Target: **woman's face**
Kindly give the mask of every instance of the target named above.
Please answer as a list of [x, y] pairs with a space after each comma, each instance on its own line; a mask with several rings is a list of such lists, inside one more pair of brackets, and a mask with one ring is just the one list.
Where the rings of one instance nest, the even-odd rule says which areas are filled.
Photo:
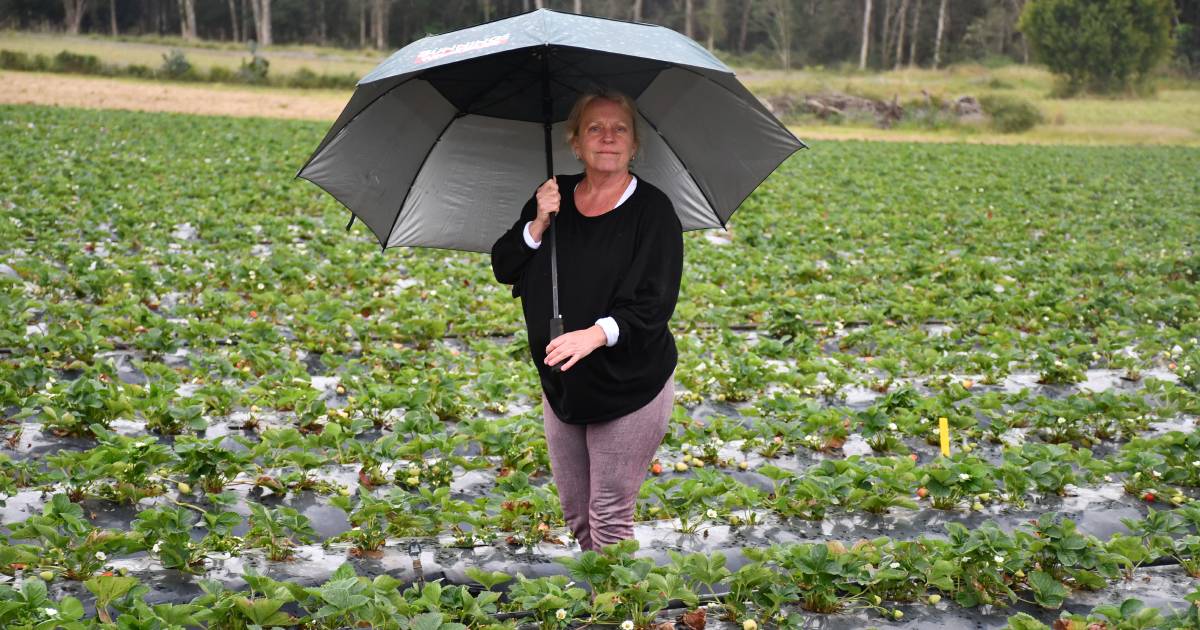
[[636, 148], [633, 136], [633, 122], [624, 109], [616, 102], [602, 98], [596, 98], [586, 106], [580, 118], [580, 127], [572, 144], [574, 149], [589, 170], [601, 172], [623, 172], [628, 170], [629, 163]]

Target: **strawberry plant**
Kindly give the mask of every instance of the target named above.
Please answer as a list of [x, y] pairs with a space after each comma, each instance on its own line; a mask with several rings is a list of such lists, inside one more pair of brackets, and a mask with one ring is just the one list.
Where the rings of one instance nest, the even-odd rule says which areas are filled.
[[167, 568], [190, 573], [200, 573], [206, 551], [203, 545], [198, 544], [192, 540], [191, 533], [198, 519], [193, 511], [182, 507], [163, 506], [158, 508], [141, 511], [132, 525], [134, 531], [141, 535], [142, 545]]
[[588, 592], [572, 584], [566, 576], [550, 576], [530, 579], [518, 573], [515, 583], [511, 585], [507, 592], [508, 601], [513, 610], [532, 611], [541, 628], [555, 630], [566, 628], [578, 617], [589, 609]]
[[1080, 534], [1076, 529], [1074, 522], [1054, 514], [1040, 515], [1032, 529], [1035, 539], [1030, 542], [1029, 551], [1043, 572], [1060, 581], [1068, 580], [1077, 587], [1096, 590], [1106, 585], [1108, 580], [1118, 575], [1118, 559], [1105, 550], [1099, 541], [1093, 537]]
[[250, 503], [249, 529], [245, 536], [245, 543], [249, 548], [263, 548], [270, 560], [280, 561], [292, 559], [297, 544], [310, 542], [316, 534], [306, 516], [289, 507], [267, 508], [257, 503]]
[[132, 412], [132, 407], [116, 383], [106, 374], [101, 373], [97, 376], [83, 376], [73, 381], [56, 383], [37, 397], [37, 403], [40, 407], [43, 423], [48, 431], [58, 435], [83, 436], [94, 435], [92, 424], [106, 430], [119, 415]]
[[87, 627], [83, 619], [85, 611], [81, 602], [75, 597], [67, 596], [59, 600], [51, 600], [45, 582], [36, 579], [24, 580], [17, 588], [6, 584], [0, 584], [0, 624], [7, 628], [63, 628], [67, 630], [75, 630]]
[[950, 459], [942, 459], [924, 468], [920, 481], [921, 486], [928, 489], [931, 505], [937, 509], [949, 510], [956, 509], [965, 501], [986, 493], [990, 494], [995, 491], [995, 484], [992, 478], [991, 468], [985, 461], [970, 456]]
[[88, 452], [82, 463], [86, 467], [100, 472], [104, 480], [94, 485], [94, 491], [98, 496], [121, 503], [136, 504], [140, 499], [163, 494], [163, 485], [155, 478], [159, 469], [173, 460], [171, 449], [150, 438], [130, 438], [97, 428], [100, 445]]
[[181, 436], [176, 439], [173, 447], [175, 458], [171, 470], [183, 475], [189, 484], [195, 484], [207, 493], [219, 493], [239, 474], [249, 468], [250, 455], [228, 448], [223, 444], [224, 438], [203, 439], [186, 436]]
[[127, 551], [135, 547], [136, 543], [122, 533], [95, 528], [86, 521], [81, 507], [69, 501], [65, 494], [54, 494], [40, 515], [34, 516], [20, 523], [7, 525], [13, 538], [36, 541], [42, 547], [42, 552], [36, 559], [37, 566], [61, 574], [67, 579], [81, 581], [88, 579], [106, 565], [109, 554]]
[[1028, 443], [1016, 448], [1009, 448], [1004, 451], [1004, 463], [1000, 471], [1006, 489], [1011, 496], [1023, 495], [1027, 488], [1023, 480], [1028, 480], [1028, 487], [1044, 494], [1063, 495], [1065, 487], [1069, 484], [1075, 484], [1077, 480], [1071, 463], [1069, 447], [1054, 445]]
[[386, 541], [389, 528], [389, 512], [392, 506], [389, 502], [372, 498], [368, 493], [359, 495], [358, 506], [353, 505], [349, 497], [339, 496], [331, 498], [331, 503], [345, 512], [352, 527], [346, 532], [326, 540], [326, 544], [333, 542], [345, 541], [354, 544], [351, 553], [355, 555], [372, 557], [382, 555], [379, 550]]
[[861, 594], [869, 577], [866, 560], [856, 553], [848, 551], [836, 543], [821, 544], [799, 544], [786, 547], [773, 547], [771, 557], [796, 585], [802, 598], [801, 604], [804, 609], [812, 612], [825, 613], [836, 612], [845, 606], [848, 600]]
[[1003, 531], [992, 521], [987, 521], [982, 526], [969, 530], [958, 523], [948, 523], [946, 527], [948, 535], [948, 550], [950, 557], [961, 559], [961, 570], [952, 577], [954, 587], [950, 592], [958, 604], [965, 607], [980, 605], [1003, 605], [1006, 599], [1009, 603], [1017, 601], [1017, 596], [1012, 587], [1014, 580], [1024, 575], [1029, 563], [1028, 554], [1023, 543], [1028, 534], [1018, 531], [1011, 535]]

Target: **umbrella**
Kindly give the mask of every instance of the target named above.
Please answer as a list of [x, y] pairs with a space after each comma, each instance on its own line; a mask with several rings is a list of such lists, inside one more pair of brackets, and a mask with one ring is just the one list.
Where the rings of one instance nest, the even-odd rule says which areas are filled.
[[[564, 122], [577, 96], [600, 87], [619, 90], [635, 100], [641, 147], [633, 171], [669, 195], [685, 230], [722, 227], [744, 199], [791, 154], [804, 146], [736, 79], [732, 71], [692, 39], [660, 26], [540, 10], [416, 41], [398, 51], [360, 80], [349, 102], [297, 176], [309, 180], [332, 195], [352, 212], [349, 228], [357, 217], [373, 232], [382, 247], [415, 246], [485, 252], [515, 222], [532, 191], [554, 173], [553, 162], [568, 163], [573, 156], [562, 139]], [[556, 276], [553, 280], [555, 318], [558, 314]]]

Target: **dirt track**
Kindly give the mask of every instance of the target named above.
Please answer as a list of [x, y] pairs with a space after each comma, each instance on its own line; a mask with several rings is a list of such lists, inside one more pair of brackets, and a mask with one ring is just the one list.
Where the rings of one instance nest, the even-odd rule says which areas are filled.
[[[189, 84], [44, 73], [0, 71], [0, 104], [28, 104], [86, 108], [186, 113], [191, 114], [333, 121], [350, 98], [350, 91], [259, 88], [214, 84]], [[887, 130], [822, 125], [809, 127], [791, 127], [792, 131], [805, 141], [841, 140], [1001, 144], [1200, 144], [1192, 132], [1171, 128], [1149, 129], [1144, 125], [1096, 125], [1047, 127], [1041, 132], [1018, 134], [975, 133], [969, 134], [926, 132], [919, 130]]]
[[[333, 121], [349, 98], [350, 92], [317, 91], [243, 87], [214, 84], [200, 84], [196, 85], [45, 73], [11, 72], [0, 72], [0, 104], [30, 104], [102, 109], [114, 109], [211, 115], [281, 118]], [[802, 139], [846, 139], [912, 141], [950, 141], [926, 138], [917, 135], [892, 132], [886, 137], [859, 131], [837, 128], [802, 131]]]
[[0, 71], [0, 104], [32, 104], [71, 107], [184, 113], [212, 115], [285, 118], [333, 121], [350, 97], [349, 92], [311, 91], [152, 82], [69, 75]]

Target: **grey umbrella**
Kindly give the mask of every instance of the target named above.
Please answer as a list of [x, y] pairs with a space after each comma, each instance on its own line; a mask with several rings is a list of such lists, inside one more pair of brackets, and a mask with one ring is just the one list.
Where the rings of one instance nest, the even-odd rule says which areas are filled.
[[359, 82], [352, 98], [297, 176], [312, 181], [340, 201], [375, 234], [382, 247], [415, 246], [487, 252], [498, 237], [514, 223], [536, 186], [553, 174], [553, 162], [566, 163], [574, 159], [562, 138], [563, 125], [577, 96], [601, 86], [622, 91], [635, 99], [641, 144], [633, 171], [669, 195], [685, 230], [722, 227], [739, 205], [785, 158], [804, 146], [736, 79], [732, 71], [691, 39], [664, 27], [540, 10], [416, 41], [393, 54]]

